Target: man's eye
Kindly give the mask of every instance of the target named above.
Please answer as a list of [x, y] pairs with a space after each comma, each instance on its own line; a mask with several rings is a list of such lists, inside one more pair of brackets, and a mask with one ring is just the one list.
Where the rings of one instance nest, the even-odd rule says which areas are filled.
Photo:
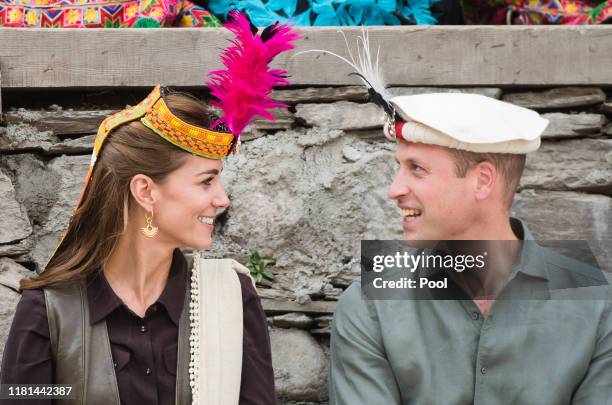
[[424, 170], [421, 166], [414, 164], [412, 164], [411, 167], [412, 170], [416, 172], [423, 172]]

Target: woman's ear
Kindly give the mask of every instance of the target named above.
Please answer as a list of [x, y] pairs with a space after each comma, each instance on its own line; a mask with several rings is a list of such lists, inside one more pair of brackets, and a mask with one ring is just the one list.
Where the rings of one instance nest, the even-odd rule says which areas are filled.
[[497, 168], [491, 162], [483, 161], [474, 166], [472, 170], [475, 177], [475, 198], [478, 200], [484, 200], [490, 196], [498, 180]]
[[156, 186], [153, 180], [147, 176], [142, 174], [138, 174], [133, 176], [129, 184], [130, 188], [130, 192], [134, 200], [147, 212], [151, 211], [156, 201]]

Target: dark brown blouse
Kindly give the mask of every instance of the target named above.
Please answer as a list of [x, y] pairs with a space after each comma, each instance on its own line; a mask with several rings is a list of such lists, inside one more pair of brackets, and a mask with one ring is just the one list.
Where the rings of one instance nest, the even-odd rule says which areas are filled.
[[[130, 310], [113, 291], [101, 271], [88, 278], [88, 300], [91, 324], [106, 320], [121, 404], [174, 404], [177, 356], [178, 326], [187, 287], [187, 263], [178, 248], [174, 253], [167, 283], [158, 300], [147, 309], [143, 319]], [[0, 380], [1, 384], [48, 384], [54, 382], [54, 370], [43, 290], [25, 290], [21, 297], [4, 351]], [[270, 345], [266, 319], [258, 296], [247, 275], [238, 274], [242, 289], [244, 319], [242, 376], [239, 403], [243, 405], [265, 405], [276, 404]], [[28, 403], [28, 401], [0, 400], [0, 404], [14, 405]], [[29, 400], [33, 405], [51, 405], [51, 400]]]

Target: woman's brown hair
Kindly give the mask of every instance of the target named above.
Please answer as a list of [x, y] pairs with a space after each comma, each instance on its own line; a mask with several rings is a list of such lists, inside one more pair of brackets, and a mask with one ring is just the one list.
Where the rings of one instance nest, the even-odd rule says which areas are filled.
[[[167, 175], [182, 166], [188, 153], [168, 142], [136, 120], [115, 129], [106, 141], [99, 156], [82, 202], [71, 219], [64, 239], [40, 276], [22, 280], [19, 287], [23, 290], [55, 286], [82, 277], [100, 268], [109, 258], [126, 226], [129, 207], [131, 202], [129, 181], [137, 174], [147, 175], [156, 182], [163, 182]], [[180, 93], [171, 93], [164, 97], [165, 102], [175, 115], [186, 122], [202, 127], [208, 128], [211, 120], [207, 105], [188, 94]]]

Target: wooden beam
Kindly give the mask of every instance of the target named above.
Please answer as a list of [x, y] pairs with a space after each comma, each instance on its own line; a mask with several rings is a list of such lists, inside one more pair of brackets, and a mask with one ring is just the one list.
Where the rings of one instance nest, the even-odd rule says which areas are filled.
[[54, 135], [61, 137], [90, 134], [95, 134], [100, 123], [109, 115], [117, 111], [114, 110], [67, 110], [51, 111], [47, 110], [43, 111], [27, 110], [8, 111], [5, 114], [7, 124], [12, 124], [27, 123], [41, 131], [52, 131]]
[[[612, 52], [612, 26], [436, 26], [368, 27], [372, 49], [381, 48], [381, 64], [390, 85], [450, 86], [555, 85], [612, 85], [612, 76], [609, 72]], [[109, 30], [103, 29], [8, 29], [0, 29], [0, 64], [5, 88], [47, 88], [140, 86], [149, 87], [157, 83], [175, 86], [202, 86], [207, 72], [219, 67], [218, 51], [226, 45], [230, 34], [223, 29], [182, 29], [178, 28]], [[308, 53], [291, 58], [289, 54], [281, 56], [275, 65], [288, 70], [294, 85], [347, 85], [356, 83], [355, 77], [348, 77], [349, 68], [330, 56], [319, 53]], [[296, 51], [325, 49], [346, 55], [345, 43], [337, 27], [302, 28], [303, 39], [299, 41]], [[359, 27], [341, 28], [352, 44], [361, 31]]]
[[262, 305], [266, 313], [271, 314], [294, 312], [300, 312], [317, 315], [324, 315], [333, 314], [336, 305], [336, 301], [313, 301], [303, 304], [293, 301], [280, 301], [269, 299], [261, 299]]
[[[74, 137], [80, 135], [95, 134], [101, 122], [108, 116], [116, 112], [117, 110], [61, 110], [56, 111], [50, 110], [42, 110], [20, 109], [19, 110], [9, 111], [3, 115], [8, 125], [13, 124], [27, 123], [41, 131], [52, 131], [55, 136], [62, 137]], [[263, 119], [257, 120], [253, 123], [251, 128], [257, 130], [281, 130], [290, 128], [294, 120], [293, 114], [285, 108], [280, 108], [273, 111], [276, 120], [272, 122]]]

